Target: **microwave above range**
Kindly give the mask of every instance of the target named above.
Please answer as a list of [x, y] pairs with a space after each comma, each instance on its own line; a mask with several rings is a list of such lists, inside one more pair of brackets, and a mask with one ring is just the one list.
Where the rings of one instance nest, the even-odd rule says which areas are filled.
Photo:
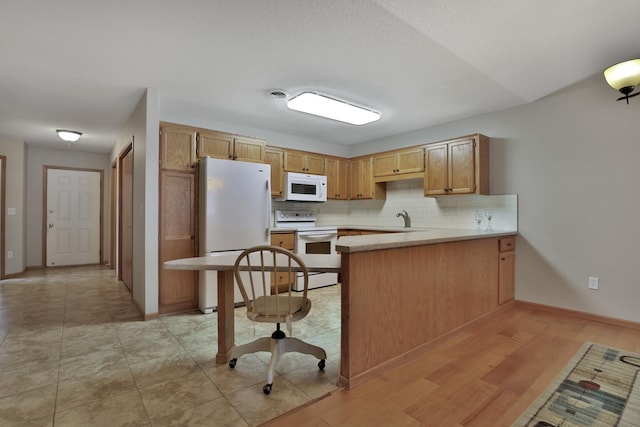
[[284, 172], [283, 195], [282, 200], [289, 201], [326, 202], [327, 198], [327, 177], [323, 175], [318, 175], [290, 172]]

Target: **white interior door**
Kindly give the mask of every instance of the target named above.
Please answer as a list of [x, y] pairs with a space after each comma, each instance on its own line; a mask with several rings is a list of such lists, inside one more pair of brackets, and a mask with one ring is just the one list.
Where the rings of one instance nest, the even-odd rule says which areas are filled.
[[100, 216], [101, 176], [100, 172], [59, 169], [47, 169], [47, 229], [46, 262], [47, 266], [57, 266], [91, 264], [96, 264], [100, 262]]

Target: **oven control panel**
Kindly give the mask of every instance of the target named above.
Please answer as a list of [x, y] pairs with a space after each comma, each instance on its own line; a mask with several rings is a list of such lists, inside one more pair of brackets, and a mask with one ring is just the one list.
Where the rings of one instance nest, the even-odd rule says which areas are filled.
[[308, 223], [310, 222], [315, 223], [316, 219], [316, 213], [313, 211], [289, 210], [275, 210], [275, 219], [276, 223], [282, 222], [286, 223], [291, 222], [301, 222]]

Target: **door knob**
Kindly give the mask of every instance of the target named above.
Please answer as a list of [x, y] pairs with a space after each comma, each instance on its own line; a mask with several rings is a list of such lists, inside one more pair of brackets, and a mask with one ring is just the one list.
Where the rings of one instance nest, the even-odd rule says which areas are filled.
[[54, 213], [54, 210], [53, 209], [49, 209], [48, 213], [49, 212], [50, 213]]
[[53, 226], [53, 223], [50, 223], [48, 224], [49, 228], [53, 228], [54, 224]]

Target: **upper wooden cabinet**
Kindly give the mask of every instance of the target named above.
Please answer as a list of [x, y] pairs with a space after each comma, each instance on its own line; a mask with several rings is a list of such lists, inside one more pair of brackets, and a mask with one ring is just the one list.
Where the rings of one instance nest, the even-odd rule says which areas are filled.
[[265, 163], [269, 164], [271, 168], [271, 193], [272, 197], [277, 197], [282, 196], [283, 190], [283, 186], [284, 170], [283, 166], [284, 160], [284, 150], [271, 147], [266, 147], [265, 152]]
[[430, 144], [425, 147], [424, 196], [431, 196], [455, 194], [489, 194], [489, 139], [483, 135], [478, 134], [453, 140]]
[[368, 156], [350, 160], [350, 172], [351, 178], [350, 199], [384, 199], [386, 196], [386, 187], [384, 183], [375, 183], [372, 171], [373, 167], [373, 157]]
[[421, 177], [424, 170], [424, 151], [422, 147], [415, 147], [415, 148], [391, 151], [374, 155], [373, 174], [377, 181], [401, 179], [411, 178], [404, 175], [408, 174], [417, 173], [417, 177]]
[[195, 149], [195, 141], [196, 135], [195, 131], [178, 126], [160, 126], [160, 168], [167, 170], [192, 170], [196, 162]]
[[207, 157], [241, 161], [263, 163], [265, 160], [265, 141], [257, 138], [246, 137], [214, 131], [199, 131], [197, 134], [196, 147], [197, 159]]
[[295, 172], [312, 174], [323, 175], [325, 174], [325, 165], [324, 156], [319, 154], [298, 151], [286, 150], [284, 154], [284, 170], [288, 172]]
[[325, 157], [325, 171], [327, 178], [327, 199], [347, 200], [349, 197], [349, 161], [345, 159], [330, 157]]

